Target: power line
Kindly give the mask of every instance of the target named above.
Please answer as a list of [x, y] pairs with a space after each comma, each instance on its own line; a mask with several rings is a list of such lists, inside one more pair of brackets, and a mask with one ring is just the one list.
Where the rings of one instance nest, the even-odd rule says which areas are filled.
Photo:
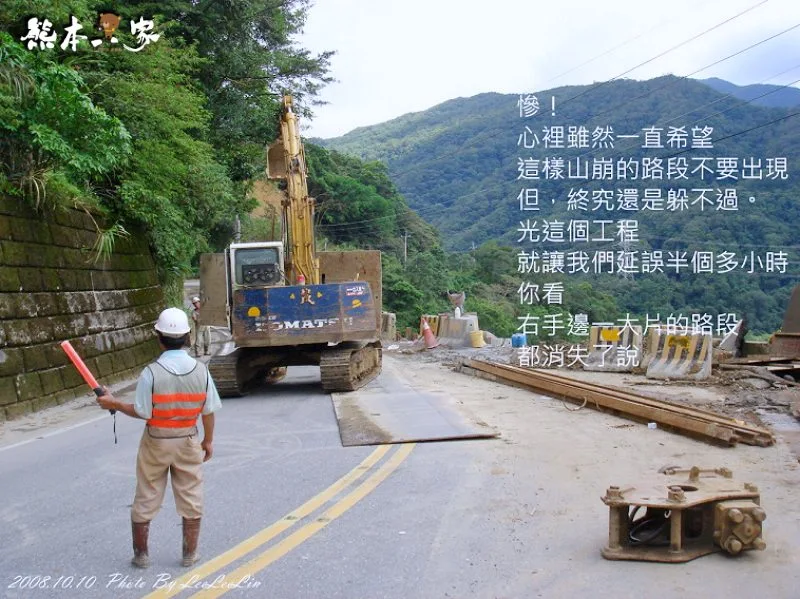
[[[750, 104], [756, 100], [780, 91], [800, 81], [800, 78], [790, 83], [781, 86], [738, 104], [727, 109], [708, 116], [702, 117], [689, 124], [690, 126], [712, 117], [720, 115], [745, 105]], [[775, 119], [766, 123], [761, 124], [735, 133], [715, 140], [715, 143], [728, 139], [774, 124], [800, 114], [800, 112], [795, 112]], [[485, 188], [459, 197], [454, 200], [455, 201], [485, 192], [491, 191]], [[581, 158], [591, 154], [597, 153], [604, 148], [596, 148], [580, 154], [575, 158]], [[615, 148], [615, 154], [622, 154], [619, 150], [632, 149], [634, 144], [631, 144], [622, 148]], [[773, 78], [799, 67], [800, 65], [795, 66], [781, 72], [767, 79]], [[687, 149], [680, 152], [673, 154], [667, 157], [674, 157], [691, 150]], [[694, 109], [675, 118], [679, 118], [696, 111], [698, 109]], [[791, 28], [792, 29], [800, 26], [800, 23]], [[666, 124], [660, 122], [656, 124]]]
[[[335, 228], [338, 229], [351, 229], [358, 228], [364, 230], [370, 229], [366, 224], [386, 219], [396, 218], [398, 214], [390, 214], [385, 216], [346, 223], [336, 223], [320, 225], [320, 227], [326, 230]], [[759, 41], [747, 47], [693, 72], [688, 75], [682, 77], [681, 79], [685, 79], [694, 74], [730, 58], [741, 54], [759, 45], [777, 37], [800, 26], [800, 23], [797, 24], [769, 37]], [[715, 140], [717, 142], [735, 137], [766, 126], [785, 120], [794, 116], [799, 113], [794, 113], [774, 120], [727, 136], [719, 139]], [[716, 28], [723, 25], [768, 1], [764, 0], [763, 1], [701, 33], [681, 43], [683, 44], [688, 43], [701, 36], [706, 34]], [[788, 87], [797, 81], [791, 83], [765, 93], [746, 101], [741, 104], [703, 118], [707, 119], [724, 113], [743, 105], [752, 103], [754, 100], [759, 99]], [[446, 211], [451, 209], [451, 206], [443, 206], [433, 209], [429, 212], [415, 211], [406, 206], [405, 208], [410, 213], [414, 213], [418, 216], [422, 217], [427, 216], [432, 216], [437, 213]], [[728, 95], [703, 105], [688, 112], [673, 118], [666, 123], [696, 111], [704, 107], [722, 100], [733, 95], [728, 93]], [[489, 189], [480, 189], [458, 197], [454, 201], [462, 200], [472, 196], [490, 191]], [[453, 155], [463, 150], [463, 146], [450, 153], [440, 155], [437, 159], [443, 158], [449, 155]], [[578, 156], [578, 158], [600, 151], [605, 148], [596, 148], [596, 149], [588, 151]], [[420, 167], [413, 167], [394, 175], [394, 177], [398, 177]], [[677, 82], [677, 81], [671, 83], [649, 91], [646, 95], [665, 88]], [[800, 65], [797, 65], [772, 76], [764, 81], [778, 76], [795, 68]], [[682, 44], [678, 44], [661, 55], [673, 50]], [[486, 139], [495, 137], [500, 133], [495, 133]], [[580, 94], [570, 99], [573, 99], [584, 94]], [[674, 154], [677, 155], [683, 153], [688, 150]], [[588, 91], [595, 89], [600, 86], [596, 86]], [[644, 96], [640, 96], [634, 99], [638, 99]], [[630, 70], [623, 73], [624, 74], [630, 72]], [[645, 64], [651, 61], [645, 61]], [[360, 227], [356, 227], [356, 225], [361, 225]], [[652, 60], [658, 57], [654, 57]]]
[[[617, 80], [627, 74], [644, 65], [702, 37], [768, 2], [770, 0], [762, 0], [743, 11], [705, 30], [651, 58], [623, 72], [608, 80], [591, 87], [570, 98], [560, 103], [561, 106], [586, 94]], [[432, 158], [429, 162], [436, 161], [454, 155], [463, 151], [467, 146], [462, 145], [454, 150]], [[492, 133], [481, 139], [475, 139], [468, 145], [473, 146], [479, 141], [483, 142], [492, 139], [505, 132], [505, 130]], [[399, 177], [422, 167], [422, 165], [417, 165], [400, 172], [393, 175], [395, 177]]]
[[606, 56], [621, 48], [653, 31], [671, 24], [679, 20], [676, 18], [670, 20], [665, 23], [658, 23], [648, 30], [644, 31], [633, 37], [626, 40], [604, 52], [565, 71], [564, 71], [557, 75], [548, 79], [541, 83], [542, 86], [546, 85], [589, 64], [590, 64], [601, 58]]
[[[787, 84], [778, 86], [773, 89], [763, 93], [748, 100], [742, 100], [743, 104], [731, 107], [730, 108], [701, 118], [706, 119], [721, 115], [735, 108], [739, 108], [741, 105], [751, 103], [757, 100], [787, 88], [797, 83], [800, 79], [797, 79]], [[667, 124], [685, 116], [687, 116], [702, 109], [713, 105], [729, 98], [736, 98], [732, 92], [712, 101], [664, 121], [662, 121], [658, 124]], [[797, 69], [800, 68], [800, 64], [797, 64], [755, 84], [756, 85], [763, 84], [770, 80]]]
[[[716, 139], [715, 142], [718, 142], [737, 137], [750, 132], [788, 119], [798, 115], [800, 111], [797, 111], [772, 120], [762, 124]], [[667, 158], [675, 157], [690, 150], [688, 147], [687, 149], [667, 156]]]
[[[790, 27], [750, 45], [738, 51], [728, 55], [688, 74], [682, 76], [677, 80], [685, 80], [696, 74], [730, 59], [789, 32], [800, 27], [800, 22]], [[614, 107], [594, 115], [588, 118], [595, 118], [619, 109], [637, 100], [641, 99], [675, 84], [675, 80], [658, 87], [650, 90], [640, 95], [630, 99]]]
[[[733, 138], [796, 116], [800, 114], [800, 110], [758, 125], [715, 140], [717, 142]], [[395, 217], [397, 215], [388, 215], [381, 217], [377, 217], [373, 219], [367, 219], [350, 223], [343, 223], [328, 225], [330, 227], [340, 227], [344, 228], [351, 227], [358, 224], [372, 222], [383, 219]], [[489, 189], [481, 189], [459, 197], [454, 200], [460, 200], [475, 195], [489, 191]], [[687, 149], [668, 156], [675, 157], [690, 150]], [[436, 211], [440, 211], [450, 210], [452, 206], [443, 206]], [[414, 213], [411, 208], [405, 207], [409, 212]], [[421, 216], [418, 212], [416, 216]], [[748, 100], [745, 104], [750, 103]], [[326, 225], [320, 226], [325, 227]]]
[[[754, 101], [782, 90], [800, 81], [800, 78], [788, 84], [784, 85], [738, 104], [732, 107], [709, 116], [699, 118], [689, 125], [697, 124], [700, 121], [720, 115], [745, 105], [750, 104]], [[799, 115], [800, 111], [788, 114], [767, 122], [714, 140], [717, 143], [724, 140], [730, 139], [793, 117]], [[605, 148], [595, 148], [579, 155], [575, 158], [581, 158], [591, 154], [595, 154]], [[457, 200], [490, 190], [486, 189], [481, 189], [455, 199]], [[674, 157], [692, 150], [687, 149], [670, 155], [666, 158]], [[791, 68], [771, 77], [773, 78], [796, 68], [800, 65], [796, 65]], [[623, 150], [632, 148], [633, 144], [620, 148], [615, 148], [615, 150]], [[694, 109], [680, 116], [694, 112], [698, 109]], [[619, 154], [622, 152], [616, 151], [615, 154]], [[799, 24], [794, 27], [800, 26]]]
[[[722, 111], [696, 119], [689, 126], [694, 125], [702, 121], [724, 114], [742, 106], [753, 103], [755, 100], [760, 99], [792, 86], [796, 83], [800, 82], [800, 78], [787, 84], [778, 87], [748, 100], [744, 100], [740, 103]], [[799, 113], [793, 113], [763, 124], [715, 140], [715, 143], [727, 139], [767, 126], [794, 116]], [[692, 113], [708, 105], [708, 103], [665, 121], [659, 120], [654, 124], [665, 124]], [[583, 158], [592, 154], [596, 154], [606, 148], [597, 147], [586, 151], [576, 156], [576, 159]], [[621, 155], [623, 150], [633, 149], [636, 143], [631, 143], [621, 148], [614, 148], [614, 155]], [[484, 188], [459, 197], [454, 200], [455, 201], [481, 193], [489, 191], [489, 189]], [[762, 81], [762, 82], [779, 76], [785, 73], [800, 67], [800, 63]], [[766, 39], [771, 39], [789, 30], [800, 27], [799, 23], [780, 33], [772, 36]], [[729, 94], [714, 101], [713, 103], [732, 97], [734, 94]], [[680, 152], [673, 154], [667, 157], [673, 157], [691, 151], [687, 149]], [[674, 82], [651, 91], [647, 94], [663, 89], [675, 83]], [[759, 44], [758, 43], [748, 47], [749, 49]], [[586, 118], [593, 118], [598, 115], [593, 115]], [[740, 55], [741, 51], [736, 53]]]
[[[319, 228], [329, 229], [338, 228], [346, 228], [364, 223], [368, 223], [397, 218], [399, 215], [395, 213], [385, 215], [357, 221], [352, 221], [345, 223], [328, 223], [319, 225]], [[407, 206], [402, 206], [411, 215], [420, 217], [429, 216], [439, 212], [444, 212], [451, 209], [452, 206], [443, 206], [431, 208], [425, 211], [415, 211]], [[473, 194], [468, 194], [459, 198], [468, 197]]]
[[[751, 104], [757, 100], [778, 92], [800, 82], [800, 78], [787, 84], [775, 88], [723, 110], [713, 114], [702, 117], [692, 122], [690, 126], [704, 120], [718, 116], [745, 105]], [[346, 228], [365, 223], [369, 223], [397, 217], [396, 213], [383, 216], [346, 223], [338, 223], [322, 224], [319, 228]], [[729, 93], [717, 99], [665, 120], [660, 118], [655, 124], [662, 125], [672, 122], [684, 116], [694, 113], [701, 109], [729, 98], [733, 98], [733, 94]], [[409, 213], [423, 218], [450, 210], [453, 207], [444, 205], [426, 210], [414, 210], [407, 206], [403, 206]], [[759, 85], [768, 81], [800, 67], [800, 63], [758, 82]], [[491, 190], [484, 188], [456, 197], [454, 202]], [[575, 158], [581, 158], [591, 154], [599, 152], [602, 148], [596, 148], [580, 154]], [[617, 155], [622, 150], [632, 149], [635, 144], [630, 144], [621, 148], [615, 148]]]
[[650, 58], [623, 72], [611, 79], [590, 88], [562, 102], [562, 106], [571, 101], [598, 89], [618, 79], [647, 64], [656, 60], [685, 45], [694, 41], [757, 8], [770, 0], [762, 0], [762, 1], [727, 19], [675, 45], [653, 57]]
[[[601, 53], [588, 60], [583, 62], [544, 81], [541, 85], [543, 86], [579, 69], [595, 61], [636, 40], [653, 31], [674, 23], [680, 19], [675, 18], [663, 23], [659, 23], [647, 30], [636, 35]], [[211, 0], [212, 3], [217, 0]]]
[[[751, 104], [757, 100], [775, 93], [790, 87], [796, 83], [800, 82], [800, 78], [781, 86], [777, 86], [773, 89], [748, 100], [741, 100], [741, 102], [721, 111], [697, 118], [686, 126], [691, 126], [706, 121], [711, 118], [721, 115], [746, 105]], [[660, 119], [653, 124], [655, 125], [665, 125], [682, 117], [693, 113], [709, 105], [725, 99], [733, 97], [733, 94], [729, 94], [714, 101], [690, 110], [677, 116], [666, 120]], [[625, 145], [613, 148], [612, 156], [620, 156], [627, 150], [631, 150], [635, 148], [637, 142], [632, 142]], [[576, 158], [581, 158], [598, 153], [605, 148], [598, 147], [579, 154]], [[800, 67], [800, 63], [767, 79], [765, 81]], [[716, 139], [715, 142], [721, 141]]]
[[[690, 76], [717, 64], [751, 49], [767, 41], [771, 40], [800, 26], [800, 22], [787, 29], [768, 37], [713, 63], [693, 72], [688, 75], [682, 76], [660, 87], [650, 90], [646, 93], [636, 97], [633, 100], [644, 98], [657, 91], [659, 91], [676, 84], [680, 81], [686, 79]], [[796, 80], [789, 84], [781, 86], [777, 89], [772, 90], [742, 103], [741, 105], [752, 103], [756, 99], [761, 98], [786, 88], [800, 80]], [[587, 121], [617, 109], [630, 103], [632, 100], [626, 102], [611, 109], [586, 117]], [[597, 153], [605, 148], [598, 147], [588, 150], [575, 158], [582, 158], [591, 154]], [[665, 124], [671, 121], [696, 111], [705, 106], [705, 105], [691, 110], [661, 124]], [[725, 110], [703, 118], [705, 119], [725, 113], [738, 107], [738, 105]], [[394, 175], [396, 178], [419, 167], [413, 167]], [[795, 66], [781, 72], [767, 79], [768, 80], [796, 68], [800, 65]], [[635, 144], [629, 144], [621, 149], [633, 148]], [[715, 101], [720, 101], [727, 97], [731, 97], [734, 94], [729, 94]], [[496, 134], [486, 138], [487, 140], [496, 137]], [[464, 148], [462, 147], [452, 153], [456, 153]], [[700, 119], [691, 124], [696, 124]], [[619, 152], [614, 153], [619, 155]]]

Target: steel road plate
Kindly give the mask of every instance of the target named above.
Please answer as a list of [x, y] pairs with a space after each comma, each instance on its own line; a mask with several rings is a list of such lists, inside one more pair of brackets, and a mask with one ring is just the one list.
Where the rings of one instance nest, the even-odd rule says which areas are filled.
[[485, 425], [472, 422], [457, 411], [451, 398], [443, 394], [416, 391], [385, 371], [379, 378], [357, 391], [345, 393], [333, 393], [332, 398], [343, 446], [372, 445], [394, 443], [487, 438], [498, 437], [499, 433]]

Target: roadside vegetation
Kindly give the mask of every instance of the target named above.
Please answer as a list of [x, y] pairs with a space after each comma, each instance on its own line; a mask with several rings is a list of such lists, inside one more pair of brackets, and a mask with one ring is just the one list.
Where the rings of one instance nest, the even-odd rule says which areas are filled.
[[[48, 214], [65, 206], [84, 208], [97, 216], [98, 238], [94, 250], [98, 261], [113, 251], [115, 241], [133, 231], [147, 234], [170, 300], [176, 302], [180, 279], [195, 274], [200, 253], [221, 250], [232, 238], [238, 216], [246, 239], [262, 239], [276, 234], [274, 215], [250, 217], [256, 203], [251, 192], [254, 181], [263, 176], [266, 146], [275, 139], [281, 95], [291, 93], [305, 120], [311, 117], [319, 89], [332, 79], [328, 53], [314, 55], [296, 43], [310, 6], [307, 0], [182, 1], [148, 2], [133, 0], [114, 7], [121, 18], [113, 45], [98, 27], [98, 16], [108, 5], [87, 0], [49, 1], [7, 0], [0, 9], [0, 191]], [[383, 256], [384, 309], [397, 313], [399, 329], [418, 326], [420, 314], [448, 310], [447, 290], [467, 292], [466, 310], [478, 312], [482, 327], [505, 337], [517, 330], [520, 315], [587, 313], [591, 320], [612, 320], [623, 315], [610, 289], [579, 282], [566, 286], [561, 306], [540, 301], [521, 305], [516, 250], [498, 236], [488, 236], [469, 250], [447, 251], [439, 230], [468, 229], [470, 219], [484, 218], [477, 206], [465, 205], [463, 213], [435, 229], [408, 206], [382, 161], [358, 159], [308, 142], [310, 194], [317, 199], [318, 247], [380, 249]], [[57, 35], [49, 48], [41, 38], [29, 39], [31, 17]], [[131, 24], [150, 19], [157, 37], [144, 42], [141, 31], [132, 34]], [[61, 48], [69, 26], [78, 23], [87, 39]], [[541, 275], [531, 282], [541, 291], [551, 280]], [[462, 159], [480, 159], [468, 152]], [[95, 49], [89, 41], [103, 40]]]
[[[64, 206], [81, 206], [102, 216], [103, 248], [115, 234], [135, 229], [145, 231], [165, 281], [190, 273], [197, 254], [217, 249], [231, 238], [236, 214], [246, 214], [256, 205], [248, 192], [253, 179], [264, 170], [264, 145], [274, 138], [281, 93], [288, 92], [308, 110], [319, 87], [328, 81], [328, 54], [314, 55], [296, 45], [293, 38], [303, 25], [308, 3], [304, 0], [203, 1], [121, 2], [113, 7], [121, 17], [114, 45], [98, 30], [99, 16], [109, 4], [85, 0], [55, 1], [6, 0], [0, 6], [0, 152], [0, 192], [22, 199], [46, 213]], [[144, 44], [141, 33], [131, 34], [131, 23], [151, 19], [157, 39]], [[76, 33], [88, 36], [73, 48], [60, 46], [73, 19], [84, 27]], [[45, 37], [57, 33], [49, 48], [44, 42], [31, 44], [29, 21], [33, 16]], [[92, 39], [104, 40], [96, 49], [89, 44]], [[43, 27], [45, 19], [52, 25], [46, 32]]]

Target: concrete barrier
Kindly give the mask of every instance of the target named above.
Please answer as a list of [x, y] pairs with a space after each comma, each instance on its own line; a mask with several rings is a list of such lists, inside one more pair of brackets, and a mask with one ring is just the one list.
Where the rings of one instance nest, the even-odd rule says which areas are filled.
[[478, 317], [476, 313], [467, 313], [457, 318], [448, 314], [439, 314], [438, 338], [441, 344], [453, 347], [459, 347], [470, 346], [470, 333], [474, 331], [479, 331]]
[[396, 314], [388, 312], [383, 312], [381, 322], [381, 340], [389, 342], [393, 342], [397, 339], [396, 322]]
[[642, 330], [640, 326], [591, 326], [588, 344], [588, 355], [584, 360], [584, 370], [595, 371], [622, 372], [630, 372], [639, 367], [641, 363], [643, 350]]
[[667, 332], [663, 329], [656, 329], [650, 328], [648, 341], [646, 374], [647, 378], [664, 379], [704, 380], [711, 376], [712, 360], [712, 336], [708, 334], [697, 333], [681, 335]]

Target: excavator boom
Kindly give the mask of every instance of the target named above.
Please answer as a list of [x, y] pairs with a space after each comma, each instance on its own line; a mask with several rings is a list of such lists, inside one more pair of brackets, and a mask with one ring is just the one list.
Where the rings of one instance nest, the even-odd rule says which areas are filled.
[[316, 254], [314, 228], [314, 200], [309, 197], [305, 156], [291, 97], [285, 96], [282, 106], [279, 139], [268, 148], [267, 177], [276, 181], [286, 195], [282, 201], [283, 241], [261, 241], [230, 244], [224, 255], [201, 255], [201, 314], [218, 314], [229, 328], [235, 350], [211, 357], [208, 366], [222, 397], [242, 395], [255, 384], [278, 381], [290, 365], [319, 365], [322, 387], [327, 391], [350, 391], [363, 385], [380, 373], [382, 357], [380, 338], [381, 267], [380, 252], [367, 250]]
[[300, 138], [296, 116], [292, 108], [292, 98], [286, 95], [283, 100], [282, 111], [280, 123], [281, 137], [269, 147], [268, 154], [267, 176], [271, 179], [285, 181], [286, 193], [282, 208], [284, 234], [286, 245], [286, 275], [289, 281], [297, 282], [301, 274], [306, 283], [315, 284], [320, 283], [319, 264], [316, 256], [314, 232], [314, 200], [308, 196], [307, 171], [304, 149]]

